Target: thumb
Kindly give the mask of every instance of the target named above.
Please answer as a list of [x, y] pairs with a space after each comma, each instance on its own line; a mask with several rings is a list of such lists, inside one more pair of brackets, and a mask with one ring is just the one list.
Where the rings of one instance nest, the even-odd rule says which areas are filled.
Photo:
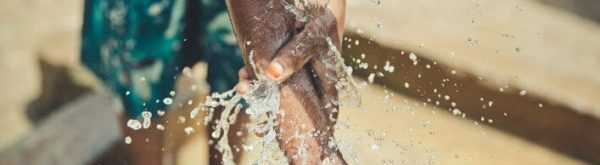
[[308, 23], [301, 32], [293, 37], [279, 50], [267, 69], [267, 74], [269, 78], [275, 81], [280, 82], [287, 80], [291, 75], [302, 68], [317, 52], [317, 47], [324, 44], [325, 40], [324, 39], [327, 35], [328, 30], [321, 19], [318, 19], [313, 22]]

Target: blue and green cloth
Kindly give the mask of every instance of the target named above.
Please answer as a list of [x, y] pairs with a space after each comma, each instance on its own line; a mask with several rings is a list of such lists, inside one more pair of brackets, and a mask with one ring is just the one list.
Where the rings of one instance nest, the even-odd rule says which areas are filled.
[[221, 92], [231, 88], [238, 82], [237, 71], [244, 65], [223, 0], [85, 0], [81, 55], [83, 63], [88, 67], [120, 96], [127, 113], [131, 117], [138, 117], [144, 111], [149, 111], [156, 115], [157, 110], [164, 110], [168, 107], [162, 100], [171, 97], [170, 93], [173, 89], [176, 77], [184, 67], [192, 65], [200, 60], [208, 62], [208, 72], [207, 79], [213, 92]]

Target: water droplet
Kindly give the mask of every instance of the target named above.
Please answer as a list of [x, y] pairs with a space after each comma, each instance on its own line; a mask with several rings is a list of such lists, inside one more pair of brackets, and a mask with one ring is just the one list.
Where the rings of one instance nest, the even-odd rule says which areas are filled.
[[375, 74], [373, 73], [371, 73], [368, 77], [367, 79], [369, 83], [373, 83], [374, 82]]
[[372, 144], [371, 147], [372, 150], [377, 150], [381, 147], [377, 144]]
[[453, 115], [460, 115], [463, 113], [459, 110], [461, 109], [456, 108], [452, 110]]
[[521, 96], [525, 96], [527, 93], [527, 91], [523, 90], [519, 92], [520, 97]]
[[125, 144], [130, 144], [132, 142], [132, 138], [130, 136], [126, 136], [124, 140]]
[[143, 118], [151, 118], [152, 117], [152, 113], [148, 111], [143, 111], [141, 114]]
[[197, 107], [193, 109], [190, 113], [190, 118], [192, 118], [192, 119], [196, 117], [198, 114], [200, 110], [201, 109]]
[[418, 60], [416, 54], [412, 53], [409, 54], [409, 59], [413, 61], [413, 65], [417, 65], [418, 64]]
[[151, 123], [151, 121], [152, 113], [148, 111], [143, 111], [141, 114], [143, 118], [143, 120], [142, 125], [144, 129], [146, 129], [150, 127]]
[[178, 119], [179, 123], [185, 123], [186, 119], [184, 116], [178, 116]]
[[133, 119], [129, 119], [127, 123], [127, 126], [132, 129], [134, 130], [138, 130], [141, 129], [142, 125], [140, 122], [140, 121]]
[[189, 135], [193, 133], [194, 131], [195, 130], [191, 127], [188, 127], [184, 128], [185, 133]]
[[219, 138], [220, 134], [220, 132], [219, 131], [215, 131], [213, 132], [212, 132], [211, 136], [216, 139], [217, 138]]
[[173, 99], [168, 97], [163, 99], [163, 103], [166, 105], [171, 105], [173, 103]]
[[157, 112], [158, 117], [159, 116], [163, 116], [165, 113], [165, 111], [159, 110]]
[[159, 130], [163, 131], [164, 129], [165, 131], [165, 126], [161, 124], [157, 124], [156, 128]]

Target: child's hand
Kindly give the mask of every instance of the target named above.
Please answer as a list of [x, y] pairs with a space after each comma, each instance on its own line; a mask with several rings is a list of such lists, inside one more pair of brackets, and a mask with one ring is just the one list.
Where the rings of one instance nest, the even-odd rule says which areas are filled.
[[[295, 33], [283, 45], [277, 52], [274, 58], [270, 63], [264, 62], [257, 62], [258, 68], [266, 70], [266, 75], [271, 79], [275, 81], [282, 82], [286, 80], [294, 73], [303, 68], [308, 62], [316, 75], [316, 88], [318, 89], [322, 106], [329, 107], [324, 109], [337, 108], [337, 91], [335, 87], [338, 77], [336, 70], [337, 61], [335, 51], [340, 51], [340, 46], [344, 21], [344, 0], [332, 0], [325, 6], [322, 4], [309, 4], [302, 10], [295, 8], [297, 13], [306, 13], [305, 22], [299, 20], [297, 15], [293, 25], [289, 25], [295, 28]], [[255, 77], [249, 68], [242, 68], [239, 73], [240, 83], [235, 87], [238, 92], [244, 93], [250, 88], [249, 80]], [[289, 13], [290, 11], [284, 10], [279, 12]], [[331, 114], [333, 118], [337, 114]], [[255, 54], [256, 56], [262, 56], [259, 54]], [[255, 57], [261, 59], [261, 57]]]
[[[306, 16], [305, 15], [306, 22], [296, 20], [296, 24], [297, 33], [278, 51], [276, 56], [270, 64], [267, 70], [268, 76], [272, 79], [280, 82], [285, 80], [291, 76], [295, 72], [301, 69], [309, 61], [313, 66], [318, 76], [333, 76], [331, 75], [324, 75], [334, 68], [325, 66], [336, 64], [334, 54], [330, 50], [332, 47], [339, 48], [342, 34], [344, 14], [342, 10], [338, 1], [332, 1], [332, 4], [325, 6], [321, 6], [318, 4], [312, 5], [308, 5], [305, 10]], [[328, 44], [327, 40], [331, 41]]]
[[[239, 0], [227, 0], [231, 20], [243, 55], [247, 66], [239, 72], [240, 82], [236, 87], [237, 92], [244, 93], [250, 89], [250, 79], [270, 79], [280, 82], [280, 108], [285, 115], [277, 115], [277, 139], [281, 148], [291, 164], [346, 164], [340, 152], [331, 141], [333, 140], [333, 126], [337, 117], [337, 91], [335, 87], [338, 76], [338, 63], [336, 55], [339, 50], [343, 20], [343, 12], [344, 0], [333, 0], [327, 5], [311, 5], [298, 8], [294, 6], [295, 0], [257, 0], [253, 1]], [[296, 157], [302, 149], [307, 151], [303, 157]], [[298, 138], [299, 134], [307, 137]], [[308, 0], [313, 2], [318, 0]]]

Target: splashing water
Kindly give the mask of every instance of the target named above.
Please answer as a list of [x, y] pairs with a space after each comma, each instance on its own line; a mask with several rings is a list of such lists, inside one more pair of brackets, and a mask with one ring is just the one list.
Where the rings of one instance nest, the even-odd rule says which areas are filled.
[[[255, 72], [257, 79], [251, 82], [250, 89], [244, 94], [239, 94], [232, 90], [222, 93], [214, 93], [210, 96], [208, 96], [201, 108], [197, 108], [191, 111], [190, 116], [197, 116], [199, 109], [207, 113], [204, 124], [206, 125], [211, 121], [215, 121], [214, 131], [210, 133], [211, 137], [218, 140], [215, 147], [222, 155], [222, 163], [227, 165], [231, 164], [235, 164], [232, 149], [229, 143], [228, 134], [231, 125], [235, 123], [239, 113], [244, 108], [245, 113], [250, 119], [248, 132], [252, 134], [262, 135], [258, 140], [242, 147], [246, 152], [255, 148], [261, 148], [258, 158], [252, 164], [287, 164], [287, 159], [280, 150], [277, 138], [276, 128], [279, 124], [277, 120], [278, 115], [285, 116], [284, 112], [280, 108], [280, 97], [279, 84], [269, 80], [264, 74], [256, 73], [258, 71], [253, 60], [254, 51], [250, 49], [249, 56], [249, 63]], [[330, 64], [330, 66], [335, 68], [336, 72], [339, 77], [336, 85], [339, 95], [340, 105], [360, 106], [359, 87], [352, 78], [352, 68], [346, 66], [340, 52], [333, 42], [331, 38], [327, 37], [326, 41], [329, 47], [329, 54], [333, 55], [335, 64]], [[305, 21], [307, 15], [300, 10], [296, 10], [293, 4], [284, 3], [286, 10], [296, 15], [298, 20]], [[217, 107], [223, 107], [221, 114], [216, 120], [214, 114]], [[341, 149], [352, 149], [348, 145], [342, 142], [336, 143], [343, 143]], [[307, 157], [306, 151], [293, 156]], [[243, 99], [247, 104], [246, 108], [241, 103]], [[245, 43], [250, 45], [250, 40]], [[357, 157], [350, 155], [355, 159]], [[299, 149], [302, 150], [301, 145]]]
[[[241, 100], [245, 100], [248, 106], [244, 111], [250, 118], [250, 124], [249, 133], [264, 135], [258, 140], [249, 145], [242, 147], [246, 150], [250, 150], [256, 146], [260, 146], [261, 150], [258, 159], [254, 161], [254, 164], [273, 163], [280, 164], [288, 161], [283, 155], [276, 153], [281, 153], [278, 145], [277, 138], [276, 127], [278, 124], [277, 120], [277, 115], [285, 115], [283, 111], [279, 109], [280, 101], [279, 84], [273, 81], [267, 80], [266, 76], [258, 76], [259, 80], [254, 80], [249, 90], [244, 94], [239, 94], [232, 90], [222, 93], [214, 93], [208, 96], [201, 109], [209, 114], [205, 118], [205, 126], [215, 117], [214, 112], [217, 107], [224, 107], [219, 118], [215, 119], [216, 123], [215, 130], [211, 133], [211, 137], [218, 139], [216, 146], [217, 150], [222, 153], [222, 160], [223, 164], [235, 164], [232, 151], [227, 134], [231, 125], [235, 123], [238, 115], [243, 106]], [[340, 100], [348, 100], [340, 103], [352, 106], [360, 106], [360, 99], [358, 87], [351, 76], [351, 70], [344, 63], [341, 54], [332, 42], [330, 38], [327, 38], [327, 42], [330, 46], [330, 51], [336, 56], [336, 71], [340, 76], [336, 87], [339, 91]], [[196, 116], [198, 112], [197, 109], [191, 112], [190, 116]], [[275, 160], [284, 162], [273, 162]], [[348, 147], [343, 147], [343, 149], [348, 149]], [[302, 154], [301, 156], [306, 156], [306, 154]]]
[[216, 124], [214, 132], [211, 133], [211, 137], [219, 140], [217, 143], [216, 147], [219, 152], [222, 153], [222, 163], [227, 165], [230, 164], [236, 164], [233, 160], [233, 154], [229, 145], [229, 142], [227, 134], [229, 130], [229, 126], [234, 123], [241, 108], [241, 105], [237, 103], [241, 100], [241, 95], [234, 95], [234, 91], [230, 90], [221, 94], [217, 93], [214, 93], [210, 96], [208, 96], [203, 106], [206, 106], [203, 108], [209, 112], [205, 119], [205, 126], [212, 120], [214, 114], [215, 108], [222, 106], [224, 107], [223, 111], [219, 119], [216, 120]]
[[[279, 85], [275, 82], [264, 80], [255, 80], [252, 84], [250, 89], [246, 94], [242, 95], [236, 93], [232, 90], [225, 92], [221, 94], [215, 93], [208, 97], [202, 108], [209, 113], [205, 119], [205, 124], [212, 120], [215, 108], [223, 106], [223, 111], [219, 119], [216, 119], [215, 131], [211, 133], [212, 138], [219, 139], [216, 145], [217, 150], [223, 154], [222, 160], [223, 164], [234, 164], [232, 151], [229, 145], [229, 140], [227, 135], [229, 131], [230, 125], [234, 124], [240, 111], [244, 107], [240, 103], [242, 98], [250, 105], [245, 109], [245, 113], [249, 116], [253, 125], [248, 132], [265, 135], [251, 146], [260, 145], [264, 148], [256, 163], [265, 162], [271, 159], [264, 153], [276, 151], [278, 146], [276, 139], [275, 127], [277, 126], [276, 115], [282, 113], [279, 108]], [[260, 117], [264, 115], [268, 116], [266, 121], [260, 121]]]
[[330, 51], [333, 53], [336, 59], [336, 63], [335, 65], [336, 71], [339, 76], [336, 86], [336, 89], [340, 92], [339, 96], [340, 104], [343, 104], [355, 107], [361, 106], [360, 91], [363, 87], [358, 85], [357, 84], [352, 77], [352, 68], [347, 66], [344, 62], [340, 52], [337, 47], [333, 43], [331, 38], [327, 36], [326, 41], [329, 46]]

